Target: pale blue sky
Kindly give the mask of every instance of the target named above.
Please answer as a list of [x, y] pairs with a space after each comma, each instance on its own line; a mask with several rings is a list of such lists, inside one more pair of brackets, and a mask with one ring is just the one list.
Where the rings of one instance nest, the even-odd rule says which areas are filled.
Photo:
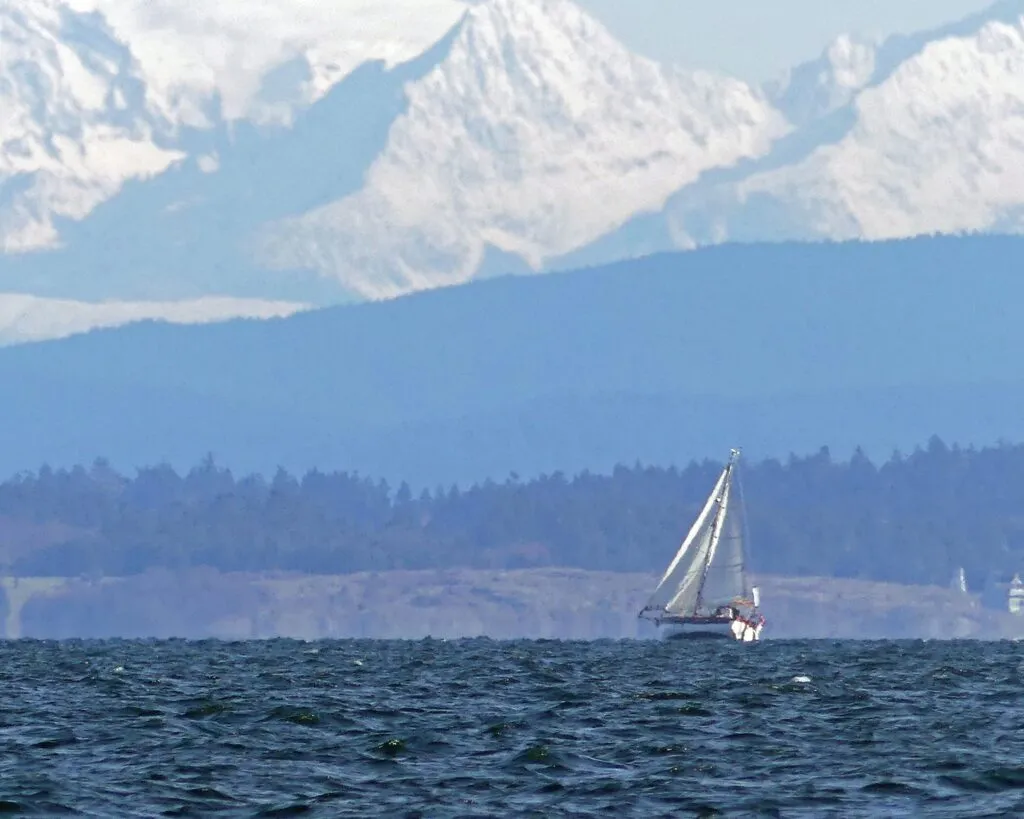
[[716, 68], [755, 82], [771, 78], [792, 65], [817, 56], [834, 37], [847, 31], [876, 36], [931, 28], [966, 16], [992, 5], [992, 0], [576, 0], [609, 27], [630, 48], [660, 60], [688, 66]]

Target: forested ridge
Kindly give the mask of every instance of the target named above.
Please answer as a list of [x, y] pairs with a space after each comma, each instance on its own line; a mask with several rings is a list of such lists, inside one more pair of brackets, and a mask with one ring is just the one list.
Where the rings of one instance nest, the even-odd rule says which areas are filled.
[[[563, 566], [616, 571], [660, 571], [669, 561], [722, 466], [709, 460], [679, 468], [619, 466], [611, 474], [549, 475], [525, 482], [516, 476], [463, 489], [441, 487], [415, 496], [408, 488], [345, 472], [237, 476], [211, 456], [182, 476], [166, 465], [141, 468], [132, 476], [119, 474], [100, 459], [89, 467], [22, 473], [0, 484], [0, 557], [8, 574], [24, 576], [131, 575], [155, 568], [211, 567], [224, 571], [293, 570], [315, 574], [430, 568], [511, 568]], [[975, 583], [1002, 581], [1024, 567], [1024, 446], [1003, 444], [979, 449], [948, 446], [935, 436], [923, 447], [876, 465], [858, 450], [850, 459], [834, 459], [826, 448], [811, 456], [742, 462], [741, 481], [748, 517], [752, 569], [771, 574], [847, 577], [913, 583], [948, 583], [954, 570], [962, 565]]]

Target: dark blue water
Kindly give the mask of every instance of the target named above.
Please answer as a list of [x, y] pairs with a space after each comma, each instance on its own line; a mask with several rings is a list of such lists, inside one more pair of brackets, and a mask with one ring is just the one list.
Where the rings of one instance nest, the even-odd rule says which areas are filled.
[[562, 816], [1024, 816], [1024, 647], [1010, 643], [888, 643], [766, 642], [759, 645], [723, 644], [496, 642], [269, 642], [265, 643], [11, 642], [0, 644], [0, 811], [105, 816]]

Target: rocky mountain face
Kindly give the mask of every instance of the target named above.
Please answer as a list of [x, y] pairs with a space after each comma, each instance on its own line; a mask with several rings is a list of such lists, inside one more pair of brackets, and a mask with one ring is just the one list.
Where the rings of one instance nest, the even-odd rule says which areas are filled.
[[115, 195], [127, 180], [156, 176], [185, 155], [169, 140], [171, 125], [147, 97], [145, 85], [126, 46], [116, 40], [102, 19], [96, 15], [75, 13], [56, 0], [6, 0], [0, 8], [2, 31], [0, 54], [0, 250], [6, 253], [29, 252], [59, 243], [58, 223], [64, 219], [82, 220], [98, 205]]
[[706, 73], [680, 74], [629, 53], [605, 29], [567, 0], [492, 0], [469, 10], [434, 67], [404, 88], [409, 107], [392, 125], [385, 145], [358, 192], [305, 213], [274, 223], [259, 250], [277, 266], [315, 269], [367, 297], [391, 296], [426, 287], [464, 282], [479, 273], [491, 250], [523, 260], [533, 271], [542, 269], [547, 259], [588, 244], [640, 212], [659, 209], [673, 191], [695, 180], [702, 171], [764, 153], [788, 126], [763, 96], [739, 81]]
[[841, 38], [820, 61], [794, 70], [789, 84], [772, 98], [798, 128], [765, 157], [727, 174], [711, 175], [675, 194], [662, 213], [666, 245], [682, 248], [733, 240], [890, 239], [937, 233], [1020, 232], [1024, 198], [1024, 3], [1014, 1], [994, 6], [989, 13], [917, 38], [899, 38], [877, 47]]
[[937, 232], [1017, 232], [1024, 212], [1024, 0], [1008, 0], [975, 17], [933, 32], [874, 43], [843, 35], [814, 60], [763, 89], [710, 72], [681, 72], [632, 54], [569, 0], [387, 1], [347, 0], [327, 8], [307, 0], [261, 0], [240, 16], [237, 2], [195, 9], [160, 0], [0, 0], [0, 293], [29, 293], [62, 303], [113, 300], [126, 304], [178, 303], [222, 295], [224, 315], [265, 313], [281, 306], [388, 297], [506, 272], [536, 272], [678, 248], [739, 240], [890, 238]]

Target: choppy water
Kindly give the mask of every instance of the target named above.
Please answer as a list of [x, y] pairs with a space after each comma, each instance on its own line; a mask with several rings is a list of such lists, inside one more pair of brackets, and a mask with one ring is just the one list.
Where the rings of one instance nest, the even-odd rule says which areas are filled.
[[1015, 644], [766, 642], [756, 646], [732, 644], [496, 642], [481, 641], [192, 643], [178, 642], [0, 643], [0, 811], [111, 816], [157, 815], [472, 816], [952, 816], [1024, 816], [1024, 647]]

